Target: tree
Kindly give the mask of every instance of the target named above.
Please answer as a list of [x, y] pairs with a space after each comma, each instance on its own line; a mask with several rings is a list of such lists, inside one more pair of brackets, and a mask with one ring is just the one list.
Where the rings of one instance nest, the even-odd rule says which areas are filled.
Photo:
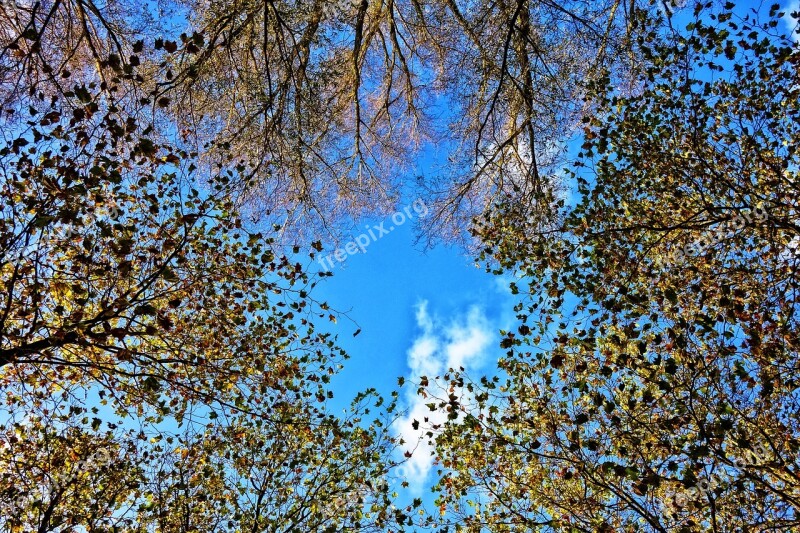
[[[249, 216], [265, 225], [280, 223], [282, 240], [292, 244], [321, 238], [334, 241], [357, 217], [393, 210], [403, 191], [413, 184], [437, 210], [426, 229], [430, 237], [460, 238], [474, 216], [483, 213], [505, 194], [512, 194], [536, 212], [551, 204], [558, 179], [552, 174], [563, 159], [562, 143], [592, 106], [585, 84], [608, 71], [622, 84], [634, 79], [640, 62], [629, 44], [637, 31], [636, 9], [663, 10], [662, 3], [613, 0], [592, 3], [518, 0], [484, 4], [447, 0], [304, 2], [239, 0], [161, 1], [162, 22], [125, 0], [113, 0], [100, 5], [90, 0], [50, 0], [0, 11], [0, 101], [14, 109], [36, 93], [63, 94], [75, 83], [97, 83], [100, 88], [125, 87], [117, 97], [127, 109], [145, 103], [164, 120], [156, 130], [172, 145], [203, 153], [203, 163], [243, 164], [237, 190]], [[423, 178], [408, 163], [431, 147], [443, 153], [441, 168]]]
[[[2, 151], [4, 175], [2, 233], [4, 299], [0, 320], [3, 336], [0, 365], [34, 363], [38, 368], [64, 366], [75, 379], [106, 380], [128, 391], [131, 404], [157, 399], [163, 381], [172, 384], [190, 398], [213, 398], [213, 392], [256, 371], [236, 366], [255, 350], [272, 351], [282, 337], [291, 336], [289, 319], [280, 322], [275, 314], [287, 315], [268, 294], [284, 295], [278, 279], [302, 286], [309, 279], [289, 261], [274, 258], [264, 238], [239, 229], [240, 223], [230, 215], [230, 205], [219, 191], [204, 198], [191, 184], [189, 155], [155, 145], [145, 130], [139, 132], [135, 119], [104, 110], [105, 104], [92, 97], [88, 87], [75, 86], [72, 109], [56, 104], [39, 111], [31, 107], [32, 124]], [[287, 295], [301, 290], [288, 287]], [[274, 282], [265, 278], [272, 270]]]
[[116, 0], [100, 4], [91, 0], [42, 0], [35, 2], [5, 1], [0, 8], [0, 104], [7, 113], [3, 120], [11, 120], [9, 113], [39, 96], [57, 96], [70, 91], [75, 84], [97, 83], [109, 95], [114, 93], [113, 88], [123, 83], [134, 93], [133, 98], [146, 97], [148, 77], [133, 74], [134, 69], [143, 61], [144, 37], [160, 28], [139, 3]]
[[39, 406], [28, 405], [23, 419], [18, 419], [21, 410], [12, 411], [13, 423], [4, 424], [0, 436], [0, 502], [4, 510], [0, 525], [11, 531], [69, 531], [80, 527], [96, 531], [340, 531], [400, 531], [409, 510], [394, 509], [388, 486], [389, 455], [394, 445], [379, 425], [360, 420], [372, 400], [365, 394], [351, 414], [337, 419], [296, 400], [292, 409], [278, 404], [255, 420], [251, 414], [234, 420], [212, 422], [197, 408], [191, 421], [174, 428], [174, 421], [159, 427], [124, 418], [116, 420], [93, 402], [78, 399], [83, 391], [75, 386], [67, 399], [42, 399]]
[[[502, 194], [511, 193], [531, 205], [550, 202], [554, 166], [561, 158], [560, 142], [570, 135], [578, 118], [592, 104], [582, 102], [584, 83], [608, 68], [621, 76], [637, 64], [627, 51], [635, 2], [501, 2], [483, 5], [446, 0], [423, 3], [417, 1], [309, 2], [226, 0], [158, 3], [162, 21], [124, 0], [114, 0], [100, 5], [90, 0], [52, 0], [14, 7], [9, 4], [0, 13], [0, 100], [7, 109], [18, 109], [35, 95], [59, 96], [76, 84], [94, 83], [129, 112], [144, 105], [161, 118], [160, 141], [203, 154], [202, 163], [240, 165], [237, 191], [249, 215], [266, 225], [280, 223], [284, 242], [311, 241], [303, 236], [335, 240], [355, 217], [392, 210], [406, 186], [416, 183], [438, 209], [427, 230], [433, 236], [460, 236], [471, 217], [484, 211]], [[417, 183], [410, 161], [433, 144], [449, 158], [441, 171]]]
[[356, 217], [392, 208], [410, 181], [410, 159], [432, 145], [446, 153], [450, 162], [438, 173], [417, 183], [438, 208], [428, 232], [452, 238], [463, 232], [472, 217], [490, 207], [499, 194], [513, 193], [531, 205], [549, 202], [553, 187], [551, 171], [561, 155], [558, 143], [568, 136], [587, 104], [581, 102], [584, 83], [602, 71], [625, 72], [629, 56], [620, 53], [630, 36], [630, 3], [613, 0], [605, 2], [501, 2], [475, 6], [473, 2], [433, 1], [294, 2], [228, 1], [190, 2], [187, 31], [156, 59], [169, 68], [169, 77], [158, 85], [158, 94], [173, 101], [169, 108], [190, 146], [203, 146], [207, 161], [233, 152], [246, 167], [239, 191], [251, 205], [249, 212], [255, 219], [281, 222], [291, 242], [306, 234], [335, 240], [349, 216]]
[[502, 340], [508, 354], [500, 363], [498, 376], [472, 382], [458, 370], [449, 376], [450, 393], [462, 415], [437, 431], [430, 427], [443, 468], [438, 486], [439, 503], [459, 531], [755, 531], [796, 529], [800, 510], [797, 455], [800, 439], [796, 405], [798, 356], [797, 204], [798, 137], [800, 130], [796, 74], [800, 51], [779, 29], [779, 8], [741, 15], [730, 2], [724, 6], [698, 5], [684, 30], [646, 16], [638, 46], [645, 63], [641, 89], [630, 95], [620, 94], [607, 79], [595, 86], [602, 113], [587, 119], [581, 158], [571, 175], [580, 186], [577, 206], [564, 205], [554, 218], [531, 220], [511, 199], [493, 216], [486, 216], [479, 231], [493, 270], [515, 273], [529, 285], [512, 284], [512, 291], [527, 295], [516, 308], [520, 325]]
[[155, 141], [152, 127], [116, 105], [98, 86], [77, 84], [59, 98], [35, 97], [27, 111], [28, 119], [7, 130], [11, 136], [0, 149], [0, 286], [0, 389], [3, 393], [0, 423], [0, 505], [15, 512], [3, 513], [0, 524], [14, 531], [68, 531], [76, 529], [146, 531], [290, 530], [329, 531], [345, 526], [353, 530], [377, 530], [406, 520], [402, 510], [392, 511], [388, 480], [394, 443], [387, 433], [394, 406], [370, 416], [370, 406], [384, 401], [371, 392], [363, 393], [343, 417], [331, 416], [326, 405], [332, 394], [327, 384], [346, 356], [330, 333], [316, 330], [314, 315], [329, 316], [327, 307], [308, 296], [316, 281], [305, 273], [299, 251], [291, 258], [278, 252], [269, 236], [247, 231], [233, 211], [229, 186], [236, 168], [222, 170], [201, 193], [195, 182], [195, 156]]

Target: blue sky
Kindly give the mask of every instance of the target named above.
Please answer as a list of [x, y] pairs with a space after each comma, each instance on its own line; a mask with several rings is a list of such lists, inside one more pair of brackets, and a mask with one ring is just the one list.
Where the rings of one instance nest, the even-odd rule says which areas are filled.
[[[334, 405], [343, 407], [359, 391], [372, 386], [385, 395], [398, 388], [398, 376], [412, 381], [424, 374], [432, 377], [454, 365], [463, 365], [470, 371], [490, 370], [500, 353], [499, 330], [512, 324], [512, 306], [506, 280], [488, 273], [457, 248], [440, 246], [426, 252], [415, 244], [413, 223], [406, 223], [371, 244], [366, 252], [353, 255], [332, 269], [334, 275], [320, 283], [315, 292], [316, 298], [327, 301], [333, 308], [346, 314], [338, 324], [340, 343], [351, 356], [342, 372], [332, 381], [332, 388], [338, 400]], [[421, 493], [430, 462], [427, 450], [418, 449], [407, 468], [414, 493]], [[396, 428], [412, 440], [411, 420], [425, 405], [414, 393], [415, 387], [407, 385], [401, 389], [401, 399], [411, 415]], [[361, 333], [355, 337], [351, 335], [360, 327]]]

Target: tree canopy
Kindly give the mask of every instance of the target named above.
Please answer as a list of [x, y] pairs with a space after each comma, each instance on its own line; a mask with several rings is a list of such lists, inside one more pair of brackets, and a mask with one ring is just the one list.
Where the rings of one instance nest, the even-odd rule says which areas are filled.
[[[44, 0], [0, 3], [0, 526], [11, 532], [367, 531], [791, 531], [799, 527], [798, 329], [800, 50], [781, 22], [793, 18], [777, 5], [746, 10], [730, 2], [377, 0], [343, 1], [168, 0], [144, 4], [122, 0]], [[334, 413], [332, 380], [348, 357], [337, 337], [337, 312], [316, 297], [316, 286], [331, 274], [313, 272], [319, 254], [342, 239], [364, 217], [393, 210], [410, 188], [433, 207], [420, 232], [427, 242], [460, 242], [495, 274], [513, 278], [516, 324], [497, 340], [504, 353], [492, 375], [478, 376], [457, 368], [414, 384], [441, 416], [412, 423], [430, 443], [439, 471], [430, 502], [400, 498], [404, 442], [391, 428], [403, 417], [397, 398], [366, 387], [341, 414]], [[432, 150], [434, 165], [419, 175], [414, 161]]]
[[579, 200], [548, 220], [530, 220], [510, 201], [482, 221], [478, 229], [492, 268], [519, 274], [511, 290], [524, 296], [517, 307], [519, 326], [502, 340], [507, 351], [498, 377], [470, 382], [460, 372], [450, 375], [454, 389], [465, 389], [464, 415], [436, 433], [437, 453], [445, 467], [438, 486], [442, 507], [462, 518], [455, 528], [470, 531], [742, 531], [793, 530], [798, 524], [797, 325], [797, 235], [798, 49], [782, 32], [777, 5], [768, 13], [739, 15], [731, 4], [718, 9], [697, 7], [684, 29], [660, 31], [656, 20], [637, 43], [645, 60], [640, 89], [626, 96], [602, 79], [594, 86], [602, 113], [585, 119], [585, 142], [570, 176], [578, 185]]
[[333, 394], [327, 384], [346, 356], [329, 333], [316, 330], [315, 318], [333, 319], [326, 305], [309, 297], [315, 280], [306, 273], [301, 253], [284, 253], [269, 236], [247, 230], [234, 212], [229, 186], [236, 169], [227, 169], [199, 186], [194, 155], [157, 141], [152, 126], [143, 127], [95, 85], [76, 85], [59, 98], [35, 98], [0, 152], [3, 173], [0, 235], [2, 284], [0, 385], [3, 389], [0, 464], [0, 525], [12, 531], [68, 531], [80, 526], [92, 531], [207, 531], [376, 530], [404, 517], [391, 509], [388, 478], [395, 441], [386, 433], [394, 408], [390, 405], [377, 417], [370, 415], [370, 406], [384, 401], [370, 390], [360, 395], [345, 416], [333, 416], [325, 405]]
[[38, 91], [47, 95], [68, 93], [75, 80], [93, 80], [104, 90], [122, 87], [118, 100], [151, 107], [167, 126], [155, 130], [188, 150], [202, 153], [202, 162], [244, 165], [237, 179], [239, 196], [249, 202], [251, 216], [286, 228], [280, 236], [292, 244], [303, 236], [335, 240], [347, 226], [350, 217], [385, 212], [394, 207], [404, 187], [417, 182], [417, 170], [407, 161], [433, 143], [445, 154], [441, 168], [424, 177], [422, 185], [438, 214], [430, 220], [429, 237], [457, 238], [473, 216], [490, 207], [499, 194], [513, 192], [530, 204], [549, 189], [548, 175], [561, 160], [559, 143], [570, 133], [587, 103], [582, 102], [584, 82], [607, 70], [626, 78], [637, 63], [629, 48], [638, 3], [613, 0], [598, 2], [475, 2], [402, 0], [350, 2], [232, 1], [169, 1], [143, 7], [134, 2], [115, 0], [101, 4], [89, 0], [47, 0], [0, 13], [1, 78], [0, 99], [13, 109]]

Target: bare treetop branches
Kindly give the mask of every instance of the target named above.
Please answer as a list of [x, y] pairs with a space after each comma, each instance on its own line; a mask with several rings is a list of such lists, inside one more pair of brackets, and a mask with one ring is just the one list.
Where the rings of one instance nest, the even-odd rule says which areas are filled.
[[502, 192], [512, 192], [536, 210], [551, 202], [554, 165], [575, 123], [591, 103], [584, 102], [586, 81], [631, 64], [628, 44], [633, 31], [636, 5], [616, 0], [595, 3], [522, 1], [486, 3], [406, 0], [311, 2], [232, 0], [159, 3], [168, 18], [154, 22], [149, 11], [116, 0], [100, 6], [86, 0], [55, 0], [3, 11], [3, 94], [11, 108], [38, 92], [47, 96], [66, 89], [76, 79], [121, 89], [130, 112], [142, 105], [164, 119], [157, 129], [161, 134], [185, 143], [211, 165], [234, 160], [242, 166], [239, 193], [253, 218], [285, 227], [287, 242], [315, 235], [334, 239], [353, 217], [384, 212], [393, 207], [416, 170], [412, 160], [433, 145], [450, 159], [439, 172], [419, 183], [436, 202], [439, 216], [431, 218], [430, 234], [457, 235]]

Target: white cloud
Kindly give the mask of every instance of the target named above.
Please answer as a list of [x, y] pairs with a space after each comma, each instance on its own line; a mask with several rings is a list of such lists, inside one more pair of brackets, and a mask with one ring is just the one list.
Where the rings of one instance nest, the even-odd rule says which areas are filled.
[[[469, 372], [477, 371], [487, 362], [490, 349], [496, 345], [496, 333], [499, 328], [488, 319], [484, 311], [478, 306], [471, 306], [466, 312], [447, 321], [443, 321], [429, 312], [427, 301], [421, 301], [416, 308], [416, 322], [419, 332], [406, 356], [410, 370], [408, 380], [414, 384], [423, 376], [428, 377], [432, 384], [435, 377], [444, 374], [451, 368], [457, 369], [462, 367]], [[432, 411], [425, 404], [433, 401], [417, 394], [413, 386], [407, 390], [406, 398], [407, 416], [397, 421], [394, 431], [405, 440], [404, 449], [414, 453], [404, 466], [402, 474], [409, 482], [412, 492], [420, 494], [433, 467], [432, 449], [425, 438], [421, 441], [424, 426], [428, 424], [444, 424], [447, 415], [440, 410]], [[420, 423], [419, 429], [414, 431], [412, 424], [415, 419]]]

